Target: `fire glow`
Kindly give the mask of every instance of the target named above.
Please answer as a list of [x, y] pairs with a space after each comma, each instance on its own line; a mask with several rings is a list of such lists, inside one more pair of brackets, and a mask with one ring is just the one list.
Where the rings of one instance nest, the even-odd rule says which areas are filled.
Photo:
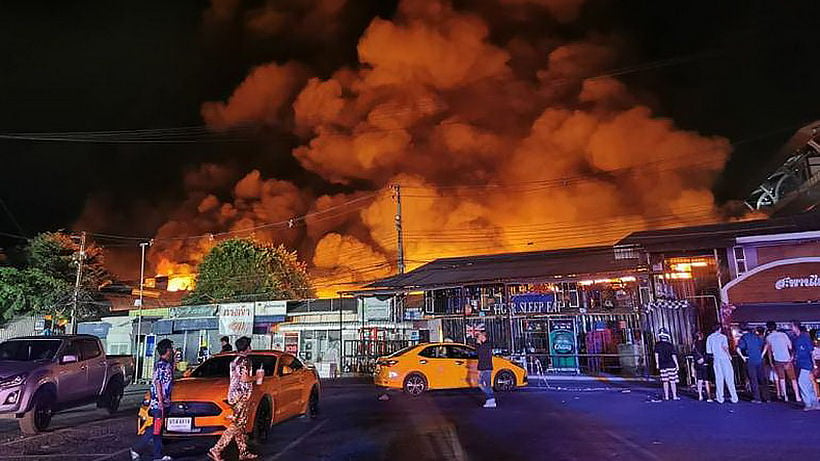
[[[635, 230], [712, 222], [718, 219], [711, 188], [731, 149], [728, 140], [680, 130], [671, 120], [659, 117], [621, 82], [612, 77], [596, 77], [619, 64], [621, 39], [591, 30], [586, 37], [560, 38], [560, 28], [531, 27], [541, 14], [567, 24], [574, 21], [584, 0], [533, 2], [501, 0], [503, 14], [492, 14], [465, 1], [460, 9], [443, 0], [403, 0], [393, 19], [375, 18], [358, 40], [358, 66], [346, 66], [323, 77], [311, 74], [302, 62], [272, 63], [256, 66], [225, 101], [204, 102], [200, 113], [214, 131], [239, 126], [291, 127], [291, 135], [300, 140], [290, 153], [305, 170], [325, 181], [327, 190], [347, 190], [327, 195], [282, 179], [264, 177], [261, 172], [213, 164], [202, 165], [183, 179], [188, 197], [159, 230], [149, 256], [158, 273], [171, 274], [168, 289], [191, 289], [194, 268], [213, 243], [210, 239], [178, 239], [185, 236], [253, 230], [254, 238], [293, 247], [308, 262], [317, 294], [326, 296], [396, 272], [395, 201], [391, 184], [402, 184], [404, 241], [408, 270], [438, 257], [545, 249], [611, 243]], [[234, 2], [210, 17], [255, 17]], [[498, 42], [492, 38], [515, 30], [530, 31]], [[342, 20], [329, 13], [326, 23]]]

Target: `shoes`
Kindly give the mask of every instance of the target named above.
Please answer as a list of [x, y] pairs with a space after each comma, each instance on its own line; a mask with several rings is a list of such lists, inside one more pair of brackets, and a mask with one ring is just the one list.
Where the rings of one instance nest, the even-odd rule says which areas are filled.
[[170, 456], [166, 455], [161, 458], [158, 459], [154, 459], [154, 461], [172, 461], [172, 459]]
[[381, 394], [378, 398], [379, 401], [386, 401], [390, 399], [390, 397], [385, 393], [386, 394]]
[[483, 408], [496, 408], [496, 402], [494, 398], [490, 399], [487, 399], [484, 405], [483, 404]]
[[258, 459], [258, 455], [257, 455], [253, 453], [248, 453], [239, 457], [240, 461], [249, 461]]
[[139, 461], [141, 458], [140, 454], [139, 454], [132, 449], [130, 451], [131, 460], [134, 461]]
[[214, 450], [214, 449], [210, 449], [207, 454], [208, 458], [214, 461], [223, 461], [223, 458], [220, 456], [222, 455]]
[[679, 401], [682, 399], [679, 397], [675, 397], [671, 400]]

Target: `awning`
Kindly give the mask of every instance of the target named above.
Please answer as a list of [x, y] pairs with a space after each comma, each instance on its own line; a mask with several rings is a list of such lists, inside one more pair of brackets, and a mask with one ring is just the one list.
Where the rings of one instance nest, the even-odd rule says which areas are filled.
[[751, 322], [762, 323], [769, 321], [782, 322], [787, 322], [793, 320], [804, 322], [820, 322], [820, 303], [769, 303], [765, 304], [748, 304], [736, 306], [735, 310], [732, 312], [731, 319], [733, 323]]
[[259, 325], [280, 323], [286, 321], [286, 316], [282, 315], [265, 315], [261, 316], [254, 316], [254, 326]]
[[207, 317], [205, 318], [191, 318], [174, 320], [173, 328], [175, 332], [183, 331], [202, 330], [215, 330], [219, 328], [218, 319], [215, 317]]
[[153, 324], [153, 334], [158, 335], [169, 335], [173, 333], [173, 326], [174, 320], [168, 319], [163, 320], [159, 320]]

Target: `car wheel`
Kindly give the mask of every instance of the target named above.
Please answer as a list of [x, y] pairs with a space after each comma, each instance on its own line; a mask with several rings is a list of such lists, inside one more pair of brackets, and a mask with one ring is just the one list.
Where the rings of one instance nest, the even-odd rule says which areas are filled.
[[502, 370], [497, 373], [495, 379], [494, 385], [494, 389], [501, 392], [514, 390], [516, 386], [516, 379], [514, 374], [506, 370]]
[[109, 383], [106, 389], [104, 396], [104, 406], [110, 414], [115, 414], [119, 408], [124, 392], [124, 387], [120, 379], [116, 378]]
[[305, 415], [311, 418], [315, 418], [318, 417], [319, 411], [319, 395], [318, 390], [314, 387], [311, 391], [309, 399], [307, 405]]
[[427, 388], [427, 382], [426, 378], [422, 375], [418, 373], [412, 373], [406, 378], [404, 382], [403, 389], [405, 393], [411, 396], [416, 397], [422, 394]]
[[270, 429], [272, 418], [272, 410], [270, 402], [268, 400], [264, 400], [258, 405], [255, 418], [254, 419], [254, 426], [252, 432], [252, 437], [257, 441], [265, 442], [269, 436]]
[[50, 425], [54, 410], [54, 398], [51, 392], [44, 390], [38, 390], [34, 397], [30, 410], [19, 420], [19, 425], [22, 433], [26, 435], [36, 434], [45, 430]]

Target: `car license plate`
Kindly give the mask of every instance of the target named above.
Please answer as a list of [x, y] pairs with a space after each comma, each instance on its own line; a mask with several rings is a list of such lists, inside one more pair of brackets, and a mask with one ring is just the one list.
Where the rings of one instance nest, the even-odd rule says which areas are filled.
[[185, 432], [191, 432], [192, 418], [188, 417], [179, 418], [178, 416], [173, 418], [167, 418], [166, 429], [170, 431]]

